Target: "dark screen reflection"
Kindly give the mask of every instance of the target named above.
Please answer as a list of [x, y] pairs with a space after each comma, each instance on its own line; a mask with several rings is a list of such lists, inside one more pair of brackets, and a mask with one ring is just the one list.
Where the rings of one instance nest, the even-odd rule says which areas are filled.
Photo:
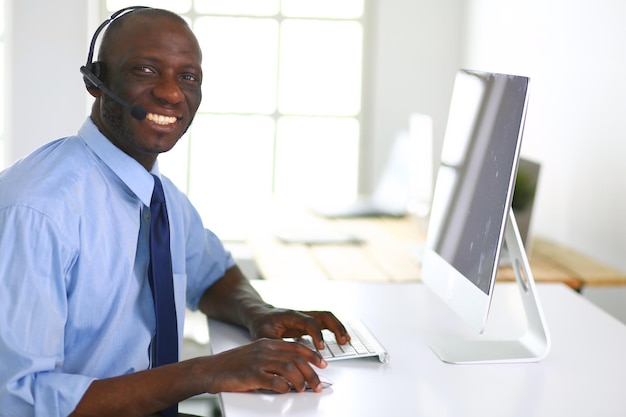
[[514, 174], [516, 169], [525, 109], [528, 78], [516, 76], [468, 71], [460, 71], [456, 77], [433, 203], [428, 233], [428, 246], [436, 252], [484, 292], [488, 294], [491, 280], [495, 277], [495, 268], [501, 237], [511, 204]]

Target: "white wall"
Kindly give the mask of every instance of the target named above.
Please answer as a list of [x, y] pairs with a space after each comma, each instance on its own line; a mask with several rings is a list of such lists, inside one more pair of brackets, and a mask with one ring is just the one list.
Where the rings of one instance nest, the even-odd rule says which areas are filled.
[[56, 138], [75, 133], [86, 116], [86, 92], [78, 69], [86, 60], [88, 39], [87, 20], [87, 2], [71, 0], [12, 0], [9, 9], [9, 37], [10, 45], [7, 58], [10, 80], [8, 84], [6, 152], [8, 164], [25, 155], [44, 143]]
[[366, 46], [366, 53], [370, 60], [366, 78], [369, 95], [365, 97], [364, 117], [365, 165], [362, 169], [362, 187], [364, 191], [371, 190], [375, 181], [380, 175], [392, 142], [399, 131], [408, 129], [409, 115], [414, 112], [426, 114], [434, 118], [434, 135], [437, 140], [434, 154], [439, 155], [443, 138], [454, 77], [460, 63], [465, 0], [377, 0], [368, 2], [370, 7], [369, 16], [374, 35]]
[[481, 69], [531, 76], [531, 91], [522, 153], [543, 163], [534, 226], [536, 233], [578, 249], [626, 272], [626, 128], [624, 121], [626, 105], [626, 1], [612, 0], [470, 0], [465, 54], [461, 65]]

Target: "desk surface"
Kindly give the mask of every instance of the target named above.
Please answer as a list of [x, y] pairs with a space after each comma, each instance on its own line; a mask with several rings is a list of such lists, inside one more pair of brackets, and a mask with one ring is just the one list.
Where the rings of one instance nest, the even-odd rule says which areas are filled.
[[[247, 240], [260, 274], [265, 279], [289, 281], [298, 280], [346, 280], [362, 282], [418, 282], [421, 276], [420, 256], [425, 240], [425, 227], [412, 217], [396, 218], [377, 218], [325, 219], [305, 211], [286, 207], [273, 209], [264, 214], [264, 220], [257, 223], [257, 230], [250, 235]], [[530, 261], [535, 281], [564, 283], [576, 290], [585, 285], [626, 285], [626, 274], [600, 263], [589, 257], [542, 239], [534, 239]], [[338, 235], [355, 236], [363, 240], [362, 244], [320, 244], [286, 243], [277, 238], [276, 234], [285, 234], [305, 241], [307, 237], [317, 238], [325, 236], [334, 237]], [[515, 281], [514, 273], [511, 267], [501, 267], [498, 276], [498, 280]]]
[[[298, 416], [525, 416], [626, 416], [626, 355], [626, 327], [585, 300], [575, 292], [561, 284], [538, 284], [538, 290], [552, 337], [552, 348], [549, 356], [540, 363], [485, 365], [451, 365], [441, 362], [428, 347], [428, 340], [445, 334], [475, 336], [468, 332], [464, 324], [425, 287], [417, 283], [391, 284], [340, 282], [291, 282], [259, 281], [254, 284], [268, 301], [277, 305], [302, 309], [330, 309], [343, 319], [357, 315], [376, 333], [391, 354], [391, 362], [382, 365], [375, 359], [361, 359], [331, 363], [320, 373], [334, 381], [334, 386], [321, 393], [292, 393], [283, 395], [260, 393], [221, 393], [225, 417], [293, 415]], [[491, 317], [485, 337], [515, 337], [524, 326], [516, 285], [497, 284]], [[210, 322], [212, 349], [217, 352], [248, 342], [247, 334], [221, 322]]]

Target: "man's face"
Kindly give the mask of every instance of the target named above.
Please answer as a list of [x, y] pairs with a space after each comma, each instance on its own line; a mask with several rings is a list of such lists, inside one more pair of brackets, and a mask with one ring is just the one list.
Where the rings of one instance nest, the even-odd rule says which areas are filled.
[[189, 127], [200, 104], [202, 75], [201, 64], [201, 52], [195, 37], [186, 25], [171, 18], [128, 15], [123, 26], [113, 33], [103, 58], [106, 70], [105, 83], [109, 88], [132, 106], [139, 105], [148, 112], [146, 119], [140, 121], [130, 116], [130, 111], [100, 92], [92, 110], [92, 118], [101, 131], [118, 147], [141, 163], [147, 169], [151, 168], [159, 153], [170, 150]]

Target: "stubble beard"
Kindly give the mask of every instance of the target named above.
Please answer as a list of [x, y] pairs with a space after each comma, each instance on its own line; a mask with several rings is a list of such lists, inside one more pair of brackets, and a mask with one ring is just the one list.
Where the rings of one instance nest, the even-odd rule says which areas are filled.
[[[117, 102], [105, 95], [102, 98], [102, 106], [101, 110], [102, 118], [108, 128], [109, 139], [122, 149], [124, 149], [123, 146], [127, 146], [131, 144], [138, 146], [140, 142], [140, 138], [136, 137], [128, 122], [128, 110]], [[166, 152], [173, 148], [178, 141], [186, 134], [190, 127], [194, 118], [193, 116], [186, 126], [184, 130], [174, 143], [171, 148], [161, 152]], [[166, 134], [160, 133], [156, 133], [158, 140], [166, 138]], [[150, 152], [146, 149], [141, 150], [145, 152]]]

